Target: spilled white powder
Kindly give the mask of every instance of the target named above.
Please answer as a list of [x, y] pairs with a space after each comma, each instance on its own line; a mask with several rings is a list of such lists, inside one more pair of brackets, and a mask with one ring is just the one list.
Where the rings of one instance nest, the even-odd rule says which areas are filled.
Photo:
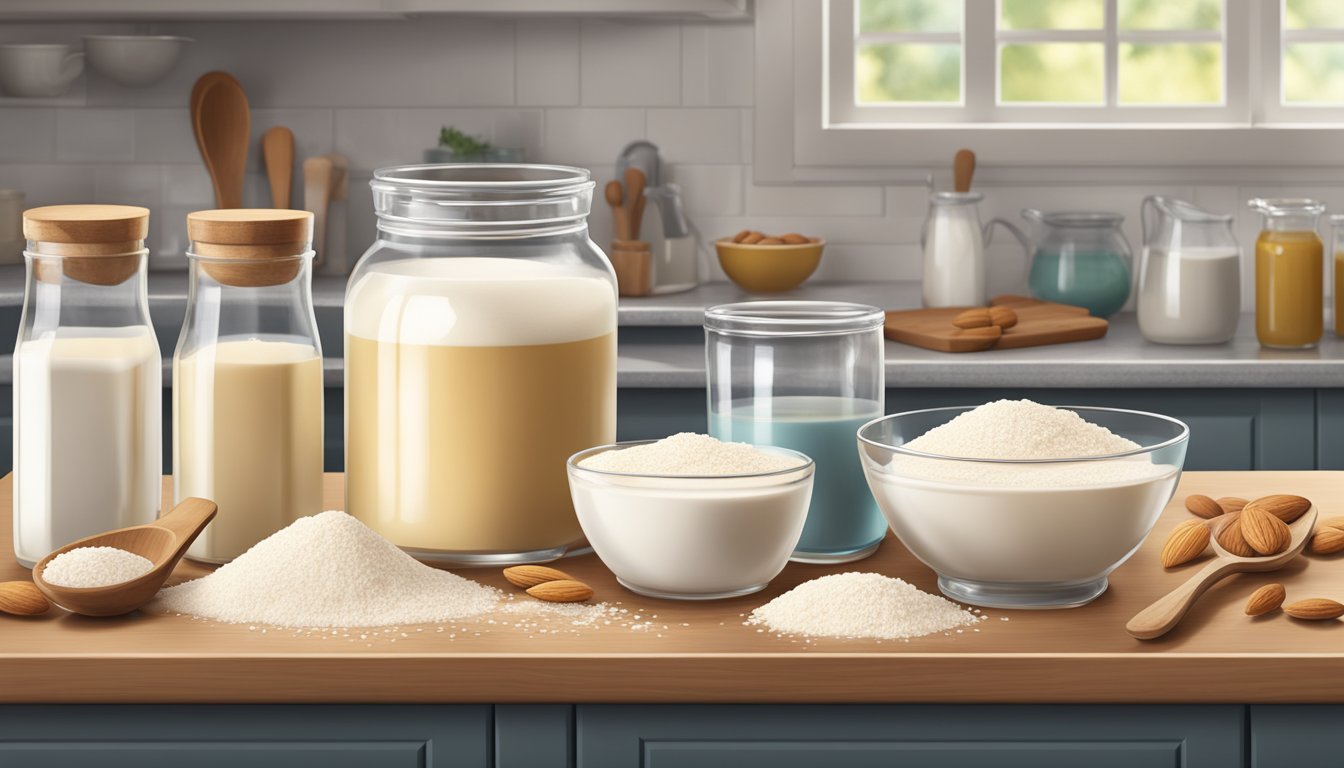
[[262, 624], [283, 627], [368, 627], [435, 622], [472, 617], [493, 609], [500, 600], [501, 592], [456, 575], [421, 564], [351, 516], [339, 511], [329, 511], [301, 519], [257, 544], [237, 558], [205, 577], [161, 590], [154, 604], [157, 609], [232, 623]]
[[822, 577], [803, 583], [753, 611], [745, 623], [783, 634], [822, 637], [893, 639], [914, 638], [975, 624], [982, 619], [943, 597], [927, 593], [902, 580], [875, 573], [850, 572]]
[[768, 473], [802, 466], [805, 462], [796, 457], [765, 452], [745, 443], [722, 442], [710, 436], [691, 433], [679, 433], [653, 443], [600, 453], [585, 459], [577, 465], [583, 468], [600, 471], [635, 474], [677, 475], [694, 475], [705, 476]]
[[[924, 453], [959, 458], [1020, 461], [1104, 456], [1132, 451], [1143, 446], [1084, 419], [1075, 412], [1024, 400], [997, 400], [966, 412], [904, 444], [905, 448]], [[1153, 463], [1151, 455], [1139, 455], [1116, 460], [1026, 464], [1001, 464], [933, 459], [895, 454], [888, 468], [897, 475], [938, 482], [1013, 488], [1091, 487], [1152, 481], [1177, 471], [1173, 465]]]
[[51, 560], [44, 568], [41, 575], [44, 580], [52, 585], [74, 588], [94, 588], [114, 585], [133, 580], [151, 571], [154, 566], [150, 560], [134, 553], [114, 547], [99, 546], [95, 547], [80, 547], [61, 554]]

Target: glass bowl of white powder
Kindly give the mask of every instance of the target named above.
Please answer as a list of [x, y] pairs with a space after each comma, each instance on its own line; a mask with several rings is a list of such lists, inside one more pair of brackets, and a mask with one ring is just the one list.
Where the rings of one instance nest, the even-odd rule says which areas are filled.
[[567, 462], [571, 494], [580, 524], [596, 554], [626, 588], [649, 597], [701, 600], [735, 597], [760, 591], [784, 568], [801, 535], [811, 497], [815, 464], [805, 454], [782, 448], [723, 442], [704, 435], [684, 433], [657, 441], [626, 442], [589, 449], [573, 455]]
[[869, 486], [894, 532], [914, 556], [937, 572], [941, 591], [953, 599], [978, 605], [1007, 608], [1060, 608], [1084, 605], [1106, 591], [1108, 575], [1139, 548], [1176, 489], [1190, 433], [1184, 422], [1157, 414], [1110, 408], [1041, 405], [1027, 400], [1003, 400], [976, 407], [950, 407], [898, 413], [871, 421], [858, 431], [858, 447]]

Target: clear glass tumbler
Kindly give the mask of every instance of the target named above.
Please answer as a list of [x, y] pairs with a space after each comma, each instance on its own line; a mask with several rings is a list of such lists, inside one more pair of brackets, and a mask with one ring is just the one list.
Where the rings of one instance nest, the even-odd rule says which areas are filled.
[[814, 489], [805, 527], [792, 558], [796, 562], [837, 563], [863, 559], [878, 549], [887, 527], [865, 483], [854, 440], [859, 427], [884, 412], [883, 311], [871, 306], [837, 302], [759, 301], [716, 306], [706, 310], [705, 321], [708, 380], [708, 422], [711, 435], [721, 440], [776, 446], [796, 450], [810, 456], [816, 464]]

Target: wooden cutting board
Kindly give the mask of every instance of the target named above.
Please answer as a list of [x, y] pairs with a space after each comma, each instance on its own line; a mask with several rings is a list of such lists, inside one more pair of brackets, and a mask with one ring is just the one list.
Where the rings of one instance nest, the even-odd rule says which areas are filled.
[[941, 352], [969, 352], [993, 349], [1010, 349], [1097, 339], [1105, 335], [1109, 327], [1107, 320], [1091, 316], [1086, 309], [1013, 295], [1003, 295], [991, 299], [990, 306], [1009, 306], [1018, 315], [1018, 323], [995, 340], [966, 335], [952, 324], [953, 319], [967, 308], [961, 307], [893, 311], [886, 313], [885, 336], [895, 341]]

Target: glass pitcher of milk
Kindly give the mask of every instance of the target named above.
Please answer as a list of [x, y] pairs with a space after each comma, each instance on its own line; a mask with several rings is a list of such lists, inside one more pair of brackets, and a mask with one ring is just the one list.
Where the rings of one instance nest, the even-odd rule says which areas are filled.
[[1212, 213], [1186, 201], [1160, 196], [1149, 196], [1144, 199], [1140, 208], [1143, 242], [1138, 277], [1137, 314], [1140, 331], [1148, 341], [1171, 344], [1216, 344], [1228, 341], [1236, 331], [1240, 312], [1241, 290], [1241, 250], [1233, 234], [1233, 215]]
[[1001, 225], [1015, 237], [1025, 250], [1029, 252], [1029, 243], [1024, 233], [1010, 222], [996, 218], [981, 226], [977, 205], [984, 197], [976, 192], [935, 192], [930, 194], [930, 206], [921, 237], [923, 252], [923, 307], [982, 306], [987, 301], [985, 248], [989, 244], [994, 226]]

